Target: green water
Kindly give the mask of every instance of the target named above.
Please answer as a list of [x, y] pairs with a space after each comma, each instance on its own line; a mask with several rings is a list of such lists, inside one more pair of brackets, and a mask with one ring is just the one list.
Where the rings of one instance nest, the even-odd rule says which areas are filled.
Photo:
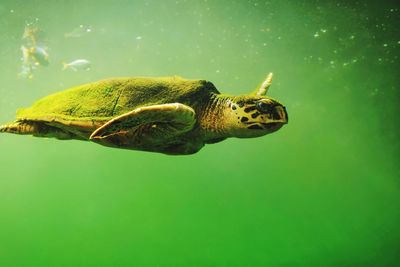
[[[163, 76], [178, 75], [192, 79], [200, 78], [212, 81], [222, 93], [243, 94], [254, 89], [271, 70], [275, 75], [270, 95], [286, 104], [290, 123], [274, 134], [255, 139], [231, 139], [203, 148], [199, 153], [189, 156], [168, 156], [160, 154], [113, 149], [82, 141], [68, 141], [3, 134], [0, 138], [0, 267], [108, 266], [205, 266], [285, 266], [398, 266], [400, 252], [399, 81], [400, 32], [397, 24], [400, 17], [399, 3], [387, 1], [351, 2], [339, 1], [25, 1], [0, 0], [0, 122], [12, 121], [17, 108], [27, 106], [40, 97], [73, 86], [109, 77], [126, 76]], [[25, 23], [37, 19], [50, 55], [50, 66], [39, 66], [31, 80], [19, 78], [22, 37]], [[93, 63], [90, 71], [61, 71], [61, 61], [87, 58]], [[78, 38], [64, 38], [64, 34], [80, 26], [89, 24], [93, 31]]]

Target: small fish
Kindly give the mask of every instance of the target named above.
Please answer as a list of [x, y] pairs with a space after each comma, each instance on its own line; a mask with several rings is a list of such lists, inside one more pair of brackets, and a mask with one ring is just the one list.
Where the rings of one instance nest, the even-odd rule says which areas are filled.
[[31, 47], [29, 52], [36, 65], [48, 66], [49, 64], [49, 56], [47, 52], [44, 48], [37, 46], [35, 47]]
[[74, 29], [70, 32], [69, 33], [65, 33], [64, 36], [66, 38], [78, 38], [83, 36], [91, 32], [92, 32], [92, 30], [91, 26], [79, 25], [80, 26]]
[[69, 68], [73, 70], [73, 71], [86, 70], [86, 71], [90, 70], [91, 66], [91, 62], [85, 59], [78, 59], [68, 63], [63, 63], [63, 70], [65, 70]]

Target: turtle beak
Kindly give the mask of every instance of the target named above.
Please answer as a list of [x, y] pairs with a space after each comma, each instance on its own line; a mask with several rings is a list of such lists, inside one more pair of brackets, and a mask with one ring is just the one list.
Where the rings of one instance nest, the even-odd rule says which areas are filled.
[[285, 107], [283, 106], [279, 106], [281, 107], [277, 108], [277, 112], [279, 115], [284, 124], [287, 124], [288, 122], [288, 115]]
[[271, 111], [272, 119], [273, 117], [274, 122], [285, 124], [289, 123], [288, 122], [288, 115], [285, 107], [280, 105], [276, 105], [278, 106], [273, 107]]
[[288, 123], [288, 115], [285, 107], [281, 105], [275, 105], [277, 106], [272, 107], [269, 112], [271, 120], [270, 121], [266, 123], [262, 123], [264, 129], [266, 130], [270, 133], [274, 132], [278, 130], [284, 125]]

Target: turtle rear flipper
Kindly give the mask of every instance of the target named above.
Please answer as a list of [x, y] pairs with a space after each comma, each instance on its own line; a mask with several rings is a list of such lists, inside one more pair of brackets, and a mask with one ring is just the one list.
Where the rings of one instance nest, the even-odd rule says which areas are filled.
[[35, 124], [18, 121], [4, 125], [1, 125], [0, 128], [0, 132], [12, 133], [15, 134], [28, 135], [32, 135], [38, 132], [38, 126], [35, 122]]
[[179, 142], [179, 135], [187, 132], [192, 129], [196, 121], [195, 116], [195, 111], [190, 107], [186, 105], [178, 103], [171, 103], [169, 104], [156, 105], [141, 107], [112, 119], [97, 129], [91, 134], [90, 139], [98, 143], [108, 146], [164, 152], [165, 148], [169, 147], [173, 144]]
[[59, 139], [69, 139], [73, 138], [73, 134], [70, 133], [58, 128], [51, 126], [47, 125], [41, 121], [15, 121], [15, 122], [0, 126], [0, 132], [10, 133], [24, 135], [32, 135], [38, 137], [53, 137]]

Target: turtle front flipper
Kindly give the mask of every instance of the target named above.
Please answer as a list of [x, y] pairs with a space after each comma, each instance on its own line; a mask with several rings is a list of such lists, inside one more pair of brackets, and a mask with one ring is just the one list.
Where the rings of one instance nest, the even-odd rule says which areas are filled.
[[179, 136], [187, 132], [192, 129], [196, 121], [195, 116], [195, 111], [190, 107], [186, 105], [178, 103], [173, 103], [169, 104], [156, 105], [141, 107], [112, 119], [97, 129], [91, 135], [89, 139], [100, 144], [108, 146], [149, 151], [166, 152], [165, 150], [172, 145], [179, 143]]

